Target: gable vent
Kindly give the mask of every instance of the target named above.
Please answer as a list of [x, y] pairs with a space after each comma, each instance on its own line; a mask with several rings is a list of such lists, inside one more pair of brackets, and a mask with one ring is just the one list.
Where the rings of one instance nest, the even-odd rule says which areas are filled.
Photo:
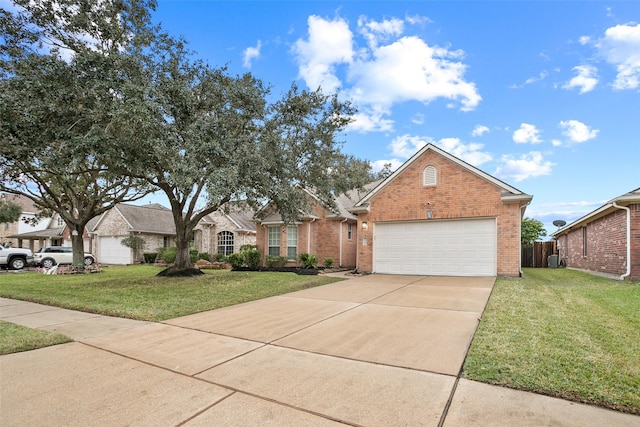
[[433, 166], [428, 166], [424, 169], [423, 176], [423, 185], [426, 186], [435, 186], [436, 184], [436, 168]]

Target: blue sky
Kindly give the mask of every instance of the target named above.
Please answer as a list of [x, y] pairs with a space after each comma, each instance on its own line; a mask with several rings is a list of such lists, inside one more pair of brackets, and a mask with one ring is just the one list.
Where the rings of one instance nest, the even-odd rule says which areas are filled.
[[412, 1], [199, 1], [159, 0], [155, 19], [174, 35], [183, 35], [201, 58], [216, 66], [228, 65], [231, 74], [250, 72], [272, 85], [275, 96], [284, 93], [293, 81], [312, 90], [319, 86], [352, 101], [359, 111], [357, 119], [339, 139], [344, 142], [343, 151], [369, 161], [378, 168], [387, 161], [399, 166], [428, 141], [535, 197], [525, 215], [543, 221], [549, 233], [555, 231], [552, 220], [573, 221], [615, 197], [640, 187], [640, 2]]
[[[272, 86], [274, 97], [284, 94], [294, 81], [301, 87], [339, 93], [340, 98], [351, 101], [359, 110], [355, 121], [340, 138], [345, 152], [370, 161], [376, 169], [389, 162], [397, 167], [429, 141], [471, 164], [534, 197], [525, 215], [543, 221], [549, 234], [557, 229], [551, 223], [558, 218], [570, 222], [640, 185], [640, 1], [259, 1], [159, 0], [154, 19], [173, 35], [182, 35], [199, 57], [214, 66], [227, 66], [231, 74], [250, 72]], [[163, 196], [153, 194], [138, 203], [157, 202], [168, 205]], [[11, 7], [7, 0], [0, 0], [2, 7]]]

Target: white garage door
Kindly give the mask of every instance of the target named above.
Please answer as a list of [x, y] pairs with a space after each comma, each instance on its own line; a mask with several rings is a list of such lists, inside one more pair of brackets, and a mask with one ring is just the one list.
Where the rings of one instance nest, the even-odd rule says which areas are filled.
[[374, 223], [373, 267], [375, 273], [468, 276], [496, 276], [497, 245], [496, 219], [485, 219], [383, 223]]
[[99, 237], [98, 241], [97, 262], [104, 264], [131, 264], [131, 250], [120, 243], [125, 236], [121, 237]]

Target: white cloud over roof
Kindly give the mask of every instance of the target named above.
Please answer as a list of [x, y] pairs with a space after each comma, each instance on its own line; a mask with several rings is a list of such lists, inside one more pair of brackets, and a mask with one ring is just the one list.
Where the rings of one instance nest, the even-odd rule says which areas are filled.
[[487, 126], [481, 125], [476, 125], [471, 134], [474, 137], [478, 137], [483, 135], [484, 134], [489, 132], [490, 130]]
[[492, 156], [488, 152], [482, 151], [485, 145], [478, 143], [465, 143], [458, 138], [443, 138], [437, 141], [428, 136], [421, 136], [405, 134], [393, 139], [389, 147], [394, 158], [392, 162], [396, 162], [403, 163], [398, 159], [408, 159], [430, 142], [456, 157], [474, 166], [478, 166], [492, 160]]
[[546, 161], [541, 152], [533, 151], [526, 154], [523, 154], [518, 157], [511, 155], [503, 155], [501, 158], [502, 165], [497, 168], [494, 174], [498, 177], [505, 180], [512, 180], [519, 182], [529, 178], [551, 174], [553, 163]]
[[[374, 21], [363, 16], [358, 19], [358, 28], [355, 34], [344, 19], [338, 18], [331, 20], [312, 15], [308, 19], [308, 38], [296, 40], [293, 49], [298, 64], [300, 76], [312, 90], [321, 86], [325, 92], [341, 91], [344, 97], [352, 100], [360, 111], [350, 129], [364, 132], [388, 130], [393, 123], [389, 118], [393, 105], [409, 101], [417, 101], [426, 104], [438, 99], [443, 99], [463, 111], [474, 110], [482, 99], [474, 83], [464, 79], [467, 66], [462, 62], [464, 51], [430, 45], [418, 36], [402, 36], [407, 21], [396, 18]], [[358, 35], [365, 41], [358, 46], [356, 39]]]
[[513, 134], [513, 141], [520, 144], [524, 143], [528, 143], [535, 144], [542, 142], [540, 138], [540, 132], [535, 125], [530, 124], [526, 123], [521, 123], [520, 127]]

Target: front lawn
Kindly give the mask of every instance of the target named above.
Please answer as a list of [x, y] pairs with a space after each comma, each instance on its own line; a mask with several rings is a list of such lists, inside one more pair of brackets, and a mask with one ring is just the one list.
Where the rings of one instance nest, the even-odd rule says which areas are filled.
[[0, 355], [26, 351], [35, 349], [65, 343], [73, 340], [61, 334], [40, 330], [34, 329], [6, 322], [0, 320]]
[[88, 312], [141, 320], [159, 321], [263, 298], [330, 283], [341, 279], [322, 276], [303, 276], [292, 273], [256, 272], [234, 272], [223, 270], [207, 270], [205, 275], [186, 278], [164, 278], [154, 276], [161, 270], [155, 266], [106, 267], [101, 274], [57, 275], [46, 276], [38, 273], [8, 273], [0, 275], [0, 297], [19, 299]]
[[640, 284], [619, 282], [568, 269], [525, 269], [523, 279], [498, 278], [464, 365], [464, 377], [475, 380], [597, 405], [640, 415]]

